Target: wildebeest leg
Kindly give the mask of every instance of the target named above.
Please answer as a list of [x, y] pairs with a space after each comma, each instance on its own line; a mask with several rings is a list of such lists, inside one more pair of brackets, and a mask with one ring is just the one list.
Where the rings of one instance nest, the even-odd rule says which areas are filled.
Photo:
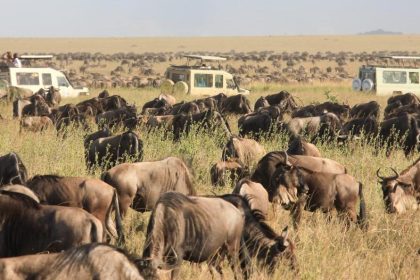
[[237, 241], [231, 242], [231, 244], [227, 244], [227, 256], [232, 270], [234, 275], [234, 279], [237, 280], [239, 275], [241, 274], [239, 263], [239, 254], [240, 244], [239, 240]]
[[306, 197], [302, 197], [298, 199], [298, 200], [293, 206], [291, 210], [291, 214], [293, 223], [293, 227], [297, 230], [300, 223], [304, 206], [306, 202]]
[[219, 274], [221, 279], [224, 279], [222, 270], [221, 263], [223, 260], [225, 256], [225, 255], [220, 252], [219, 252], [207, 262], [208, 264], [209, 271], [213, 280], [215, 277], [215, 273], [216, 271], [218, 275]]

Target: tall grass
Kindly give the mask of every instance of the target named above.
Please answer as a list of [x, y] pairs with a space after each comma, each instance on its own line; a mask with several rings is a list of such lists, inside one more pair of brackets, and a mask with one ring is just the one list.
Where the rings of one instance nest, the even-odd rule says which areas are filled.
[[[363, 232], [354, 226], [347, 230], [336, 217], [328, 222], [322, 213], [304, 213], [299, 233], [292, 230], [292, 238], [296, 244], [296, 251], [299, 264], [300, 278], [305, 279], [418, 279], [420, 272], [420, 257], [416, 254], [420, 246], [420, 211], [405, 214], [400, 216], [385, 214], [381, 190], [377, 182], [376, 171], [379, 167], [394, 167], [400, 171], [414, 161], [416, 155], [407, 159], [400, 150], [387, 159], [383, 150], [375, 151], [374, 147], [363, 142], [347, 146], [324, 143], [319, 145], [322, 155], [344, 164], [350, 173], [363, 183], [368, 212], [369, 228], [367, 232]], [[18, 153], [27, 167], [30, 176], [37, 174], [57, 174], [65, 176], [90, 176], [99, 177], [100, 171], [90, 174], [86, 170], [84, 159], [83, 140], [84, 132], [75, 128], [68, 132], [65, 137], [58, 136], [54, 130], [41, 133], [19, 132], [19, 122], [12, 119], [11, 106], [2, 104], [0, 108], [0, 112], [6, 120], [0, 120], [0, 155], [13, 151]], [[144, 142], [144, 161], [158, 160], [168, 156], [178, 156], [186, 161], [194, 177], [194, 184], [200, 194], [222, 193], [231, 192], [230, 188], [213, 188], [210, 183], [209, 169], [212, 164], [220, 159], [225, 139], [221, 132], [206, 133], [193, 131], [179, 142], [175, 143], [169, 138], [164, 138], [159, 130], [150, 133], [138, 129], [137, 133]], [[264, 90], [257, 84], [249, 97], [253, 103], [259, 96], [286, 88], [305, 103], [325, 101], [324, 93], [327, 88], [341, 103], [347, 99], [350, 104], [376, 99], [384, 106], [386, 100], [352, 92], [340, 85], [319, 85], [275, 87]], [[126, 248], [134, 254], [141, 254], [145, 236], [145, 231], [150, 213], [141, 214], [130, 210], [124, 220], [127, 241]], [[119, 94], [139, 106], [158, 95], [158, 90], [127, 90], [117, 89], [110, 92]], [[208, 279], [210, 275], [205, 265], [193, 266], [185, 262], [181, 269], [180, 279]], [[254, 273], [253, 279], [293, 279], [297, 277], [283, 263], [271, 277], [263, 273]], [[279, 209], [269, 223], [279, 234], [285, 225], [291, 225], [291, 219], [287, 211]], [[286, 138], [280, 135], [261, 141], [267, 151], [286, 149]], [[237, 117], [230, 116], [228, 121], [236, 132]], [[226, 264], [224, 270], [226, 279], [231, 279], [233, 275]], [[83, 98], [64, 101], [76, 103]]]

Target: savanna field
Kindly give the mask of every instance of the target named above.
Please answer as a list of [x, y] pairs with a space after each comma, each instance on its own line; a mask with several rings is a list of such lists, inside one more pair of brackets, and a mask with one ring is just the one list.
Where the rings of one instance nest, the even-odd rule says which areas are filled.
[[[381, 167], [385, 174], [389, 174], [389, 167], [393, 167], [398, 171], [403, 170], [418, 158], [418, 152], [407, 159], [401, 150], [393, 152], [388, 159], [385, 155], [385, 150], [375, 151], [373, 147], [360, 141], [345, 146], [333, 144], [321, 144], [317, 146], [324, 157], [333, 159], [345, 165], [349, 173], [363, 183], [368, 216], [369, 229], [364, 232], [354, 225], [347, 230], [334, 214], [331, 221], [327, 221], [323, 214], [305, 212], [298, 232], [292, 229], [289, 213], [279, 208], [270, 214], [269, 224], [279, 233], [286, 225], [290, 225], [292, 239], [295, 243], [300, 274], [295, 275], [286, 264], [279, 266], [274, 275], [269, 276], [263, 272], [255, 272], [251, 279], [420, 279], [420, 256], [417, 252], [420, 248], [420, 211], [399, 215], [386, 214], [382, 198], [382, 192], [376, 176], [376, 170]], [[64, 139], [54, 129], [40, 133], [19, 132], [19, 121], [12, 118], [12, 104], [0, 104], [0, 113], [4, 119], [0, 121], [0, 155], [13, 151], [19, 154], [27, 168], [29, 177], [39, 174], [55, 174], [65, 176], [82, 176], [99, 178], [102, 171], [98, 169], [92, 174], [87, 171], [84, 158], [83, 137], [87, 132], [72, 128]], [[211, 187], [209, 167], [221, 158], [222, 149], [227, 140], [223, 134], [216, 131], [211, 135], [194, 132], [182, 138], [180, 142], [175, 143], [170, 139], [164, 139], [161, 131], [147, 133], [146, 129], [138, 128], [136, 132], [144, 142], [144, 161], [159, 160], [169, 156], [178, 156], [186, 162], [194, 178], [194, 185], [200, 195], [231, 193], [230, 187], [218, 188]], [[386, 103], [386, 98], [351, 91], [349, 83], [316, 83], [309, 85], [284, 85], [255, 83], [250, 86], [251, 93], [248, 97], [253, 105], [260, 96], [275, 93], [281, 90], [289, 90], [301, 106], [316, 102], [335, 101], [352, 105], [373, 100], [380, 102], [382, 111]], [[150, 213], [141, 214], [130, 210], [123, 222], [127, 241], [125, 247], [130, 253], [141, 255], [148, 221]], [[109, 88], [110, 94], [119, 94], [130, 103], [134, 103], [140, 111], [144, 103], [158, 96], [160, 91], [152, 88], [136, 89]], [[210, 275], [206, 264], [194, 265], [184, 262], [181, 269], [180, 279], [209, 279]], [[261, 141], [267, 152], [287, 149], [287, 139], [285, 135], [276, 134], [272, 137]], [[100, 90], [92, 90], [90, 96], [73, 99], [64, 99], [63, 103], [74, 103], [96, 96]], [[237, 117], [229, 115], [228, 120], [234, 133], [237, 132]], [[226, 262], [223, 270], [226, 279], [233, 279], [232, 273]], [[191, 100], [195, 97], [185, 96], [184, 100]], [[92, 122], [91, 130], [95, 131], [96, 127]]]

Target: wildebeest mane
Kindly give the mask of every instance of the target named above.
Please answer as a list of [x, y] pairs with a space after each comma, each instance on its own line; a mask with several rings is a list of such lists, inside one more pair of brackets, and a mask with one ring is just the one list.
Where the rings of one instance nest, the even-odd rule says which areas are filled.
[[48, 181], [50, 183], [56, 183], [61, 179], [64, 177], [57, 175], [36, 175], [27, 181], [27, 185], [32, 185], [40, 181], [40, 180], [44, 181]]

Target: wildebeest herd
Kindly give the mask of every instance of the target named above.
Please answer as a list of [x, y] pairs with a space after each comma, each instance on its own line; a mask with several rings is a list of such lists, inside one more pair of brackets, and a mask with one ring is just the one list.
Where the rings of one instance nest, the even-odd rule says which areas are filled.
[[[0, 157], [0, 274], [3, 279], [72, 279], [79, 277], [90, 279], [153, 279], [158, 277], [157, 270], [172, 270], [171, 278], [176, 278], [183, 260], [195, 263], [206, 262], [211, 274], [223, 275], [222, 262], [225, 258], [229, 261], [235, 277], [248, 279], [257, 268], [272, 274], [281, 262], [286, 263], [298, 276], [300, 260], [295, 256], [299, 248], [289, 236], [289, 228], [285, 222], [283, 232], [275, 232], [266, 221], [281, 208], [290, 211], [294, 228], [298, 231], [303, 211], [337, 212], [345, 230], [356, 225], [363, 231], [368, 230], [369, 222], [362, 182], [349, 174], [345, 165], [321, 155], [316, 143], [328, 141], [340, 145], [363, 140], [375, 147], [385, 146], [388, 156], [394, 148], [401, 148], [407, 157], [419, 151], [420, 127], [420, 100], [411, 93], [389, 98], [382, 122], [379, 105], [374, 101], [354, 106], [329, 102], [300, 107], [290, 93], [284, 91], [258, 99], [253, 110], [247, 97], [242, 95], [227, 96], [223, 94], [187, 102], [177, 102], [172, 96], [162, 95], [144, 105], [140, 113], [121, 96], [108, 94], [105, 90], [99, 96], [74, 104], [59, 105], [59, 96], [52, 87], [48, 93], [40, 92], [26, 100], [16, 100], [13, 105], [13, 115], [20, 120], [22, 130], [41, 132], [53, 126], [57, 131], [57, 137], [67, 137], [67, 127], [71, 125], [86, 131], [84, 145], [87, 170], [100, 168], [102, 172], [101, 180], [84, 177], [66, 177], [53, 174], [39, 175], [28, 178], [28, 171], [18, 154], [12, 151]], [[136, 131], [148, 132], [156, 130], [174, 141], [183, 141], [186, 134], [199, 131], [211, 134], [218, 130], [226, 139], [219, 162], [208, 167], [214, 187], [231, 184], [233, 193], [221, 195], [198, 194], [190, 168], [180, 157], [170, 157], [154, 161], [143, 161], [143, 142]], [[377, 170], [386, 211], [390, 213], [402, 213], [418, 208], [420, 200], [420, 158], [400, 173], [393, 169], [394, 176], [385, 177]], [[147, 227], [142, 256], [133, 256], [107, 243], [113, 242], [122, 247], [126, 241], [123, 222], [129, 207], [139, 212], [152, 211]], [[277, 133], [284, 133], [289, 139], [288, 150], [266, 152], [260, 141]], [[239, 135], [234, 135], [227, 120], [229, 114], [239, 115], [238, 124]], [[96, 123], [99, 131], [88, 133], [92, 123]], [[122, 126], [126, 131], [117, 135], [112, 134]]]

